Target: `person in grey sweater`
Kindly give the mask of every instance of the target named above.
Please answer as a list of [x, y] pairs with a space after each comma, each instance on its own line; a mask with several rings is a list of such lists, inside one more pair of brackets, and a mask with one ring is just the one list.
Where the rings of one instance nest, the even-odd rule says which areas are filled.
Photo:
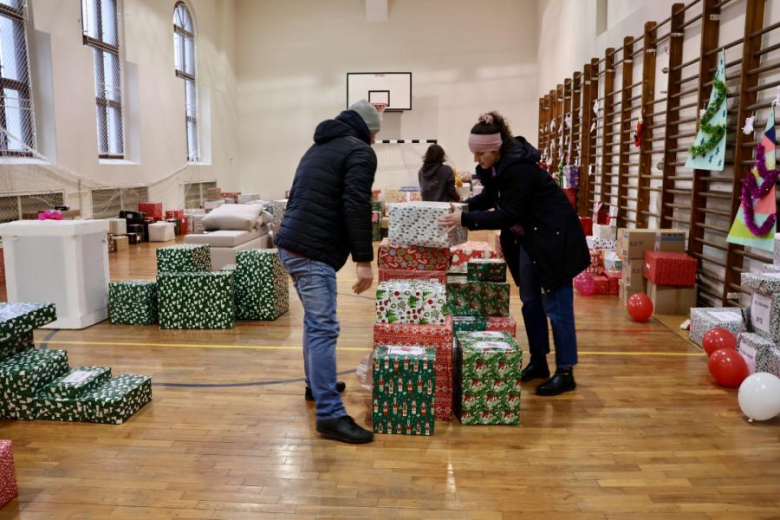
[[428, 149], [423, 159], [423, 165], [418, 173], [418, 177], [423, 201], [444, 202], [460, 202], [460, 197], [456, 190], [454, 172], [450, 166], [443, 164], [446, 159], [445, 153], [442, 147], [437, 144], [432, 144]]

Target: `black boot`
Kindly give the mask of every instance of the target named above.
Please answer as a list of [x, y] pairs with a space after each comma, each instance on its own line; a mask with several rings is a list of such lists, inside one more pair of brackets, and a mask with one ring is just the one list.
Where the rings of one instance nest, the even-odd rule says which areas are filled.
[[337, 440], [343, 442], [357, 444], [368, 443], [373, 441], [373, 433], [356, 424], [352, 417], [348, 416], [344, 416], [337, 419], [326, 421], [317, 420], [316, 425], [317, 432], [326, 438]]
[[521, 382], [525, 383], [538, 378], [550, 378], [550, 373], [546, 359], [537, 360], [532, 357], [531, 361], [521, 373]]
[[[305, 401], [313, 401], [315, 400], [311, 389], [312, 388], [306, 387], [305, 392]], [[336, 387], [338, 392], [341, 393], [345, 392], [346, 385], [343, 381], [338, 381]]]
[[548, 381], [537, 387], [536, 394], [542, 396], [555, 396], [567, 392], [572, 391], [576, 389], [576, 383], [574, 378], [572, 369], [558, 369], [553, 377]]

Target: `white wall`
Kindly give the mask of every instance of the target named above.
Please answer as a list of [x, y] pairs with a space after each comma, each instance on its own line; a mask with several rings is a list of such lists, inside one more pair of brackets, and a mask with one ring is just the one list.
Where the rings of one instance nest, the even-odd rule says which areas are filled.
[[401, 115], [389, 114], [380, 139], [409, 138], [438, 138], [460, 171], [474, 168], [466, 143], [470, 128], [480, 112], [496, 109], [508, 116], [515, 132], [536, 141], [538, 112], [537, 89], [537, 2], [533, 0], [484, 0], [480, 3], [464, 0], [396, 0], [389, 3], [389, 22], [367, 22], [363, 0], [263, 0], [238, 0], [237, 12], [239, 96], [239, 125], [242, 189], [278, 198], [289, 188], [299, 159], [311, 144], [314, 129], [319, 122], [336, 115], [345, 108], [347, 72], [394, 71], [413, 72], [413, 111]]

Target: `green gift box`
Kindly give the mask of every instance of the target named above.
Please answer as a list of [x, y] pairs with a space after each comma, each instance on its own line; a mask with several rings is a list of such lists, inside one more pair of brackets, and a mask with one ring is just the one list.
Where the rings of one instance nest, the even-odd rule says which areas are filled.
[[118, 281], [109, 283], [109, 311], [111, 324], [138, 325], [151, 325], [158, 322], [158, 306], [157, 285], [155, 281], [145, 280], [132, 280], [128, 281]]
[[34, 400], [38, 393], [48, 384], [68, 370], [68, 360], [66, 351], [58, 350], [40, 350], [34, 349], [25, 351], [12, 356], [0, 364], [0, 418], [35, 420], [37, 411]]
[[152, 399], [151, 377], [139, 375], [119, 375], [109, 380], [97, 389], [83, 397], [83, 403], [84, 421], [107, 424], [122, 424], [131, 417], [147, 403]]
[[509, 332], [462, 332], [457, 334], [455, 377], [455, 405], [456, 413], [464, 425], [493, 425], [497, 424], [516, 425], [520, 423], [520, 380], [522, 361], [522, 349]]
[[381, 219], [382, 215], [382, 202], [376, 201], [372, 201], [372, 241], [377, 242], [381, 242], [382, 240]]
[[110, 367], [81, 366], [73, 369], [45, 387], [35, 398], [35, 404], [37, 408], [37, 419], [42, 420], [65, 421], [85, 421], [84, 412], [81, 398], [106, 383], [111, 377], [111, 371]]
[[241, 320], [250, 320], [273, 321], [289, 310], [289, 287], [287, 274], [283, 267], [277, 249], [272, 249], [239, 251], [236, 256], [237, 260], [237, 268], [235, 272], [235, 294], [237, 318]]
[[504, 260], [500, 259], [483, 259], [470, 259], [467, 266], [467, 275], [469, 281], [478, 282], [506, 282], [506, 264]]
[[0, 342], [0, 362], [18, 353], [34, 348], [34, 340], [33, 331], [28, 331], [5, 341]]
[[159, 321], [161, 329], [221, 329], [232, 328], [235, 323], [234, 284], [234, 274], [229, 272], [200, 272], [198, 273], [162, 273], [158, 275]]
[[56, 320], [56, 311], [54, 303], [34, 303], [0, 302], [0, 342], [4, 342], [25, 334], [43, 326]]
[[467, 280], [467, 276], [463, 275], [448, 275], [446, 288], [447, 294], [447, 302], [446, 309], [448, 314], [455, 316], [471, 316], [478, 313], [476, 294], [476, 286]]
[[378, 345], [374, 351], [373, 364], [373, 429], [375, 433], [411, 435], [433, 435], [435, 424], [435, 411], [436, 375], [435, 371], [436, 349], [417, 346]]
[[158, 274], [165, 273], [176, 273], [203, 272], [211, 270], [211, 259], [209, 246], [204, 244], [181, 244], [158, 248], [156, 252], [157, 256], [157, 268]]
[[504, 317], [509, 316], [510, 296], [510, 286], [508, 283], [494, 282], [471, 282], [474, 286], [474, 293], [475, 303], [473, 307], [476, 309], [475, 315], [488, 316], [500, 316]]
[[453, 330], [454, 333], [463, 332], [468, 332], [483, 331], [487, 329], [487, 318], [479, 316], [452, 316]]

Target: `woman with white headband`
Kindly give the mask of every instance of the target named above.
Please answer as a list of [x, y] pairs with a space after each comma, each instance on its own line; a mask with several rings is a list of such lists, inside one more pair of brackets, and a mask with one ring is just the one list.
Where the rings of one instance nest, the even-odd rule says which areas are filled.
[[572, 369], [577, 363], [577, 347], [573, 303], [572, 279], [590, 264], [590, 257], [584, 233], [574, 209], [554, 179], [537, 165], [540, 153], [522, 137], [513, 137], [508, 125], [499, 113], [491, 112], [480, 116], [469, 137], [469, 147], [477, 164], [476, 173], [484, 188], [482, 193], [468, 200], [469, 212], [456, 210], [440, 222], [451, 227], [461, 225], [472, 230], [501, 230], [501, 246], [509, 269], [520, 290], [524, 319], [531, 355], [530, 361], [522, 373], [522, 382], [550, 376], [546, 355], [550, 352], [547, 323], [548, 316], [552, 325], [557, 367], [555, 375], [537, 388], [537, 395], [551, 396], [574, 390], [576, 386]]

